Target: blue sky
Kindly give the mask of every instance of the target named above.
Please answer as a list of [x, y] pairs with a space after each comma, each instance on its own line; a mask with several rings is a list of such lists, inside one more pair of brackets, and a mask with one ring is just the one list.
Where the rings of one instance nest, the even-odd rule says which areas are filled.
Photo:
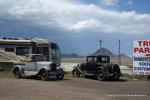
[[100, 38], [103, 41], [102, 46], [110, 50], [117, 55], [117, 42], [119, 38], [122, 41], [121, 52], [126, 54], [130, 56], [132, 55], [132, 50], [133, 40], [144, 39], [149, 39], [150, 33], [150, 0], [0, 0], [0, 37], [13, 37], [32, 38], [32, 37], [39, 38], [43, 38], [55, 41], [59, 44], [62, 52], [67, 54], [70, 53], [75, 53], [79, 54], [84, 55], [91, 53], [95, 51], [99, 48], [99, 42]]

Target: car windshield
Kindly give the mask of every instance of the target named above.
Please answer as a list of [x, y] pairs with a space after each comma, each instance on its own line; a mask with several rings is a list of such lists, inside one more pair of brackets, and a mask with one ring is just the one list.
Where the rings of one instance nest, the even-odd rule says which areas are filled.
[[57, 44], [53, 43], [51, 43], [51, 58], [53, 62], [58, 64], [59, 66], [60, 64], [60, 50]]

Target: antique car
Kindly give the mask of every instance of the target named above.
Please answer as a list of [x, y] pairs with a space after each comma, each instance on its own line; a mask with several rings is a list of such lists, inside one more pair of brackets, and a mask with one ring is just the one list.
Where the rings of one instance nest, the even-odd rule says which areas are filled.
[[81, 74], [85, 76], [93, 76], [97, 78], [99, 80], [104, 80], [108, 79], [119, 80], [120, 76], [122, 75], [120, 70], [119, 65], [115, 64], [111, 64], [110, 61], [110, 57], [108, 56], [103, 55], [100, 55], [96, 56], [87, 56], [86, 59], [86, 63], [81, 63], [74, 67], [72, 71], [73, 78], [74, 77], [80, 77]]
[[37, 76], [41, 78], [43, 81], [44, 79], [44, 81], [49, 79], [50, 78], [55, 78], [59, 80], [62, 80], [64, 76], [64, 72], [62, 68], [58, 66], [54, 62], [50, 61], [46, 61], [45, 59], [46, 59], [43, 55], [39, 54], [31, 54], [26, 56], [26, 61], [23, 61], [16, 64], [14, 64], [13, 69], [14, 76], [17, 78], [20, 78], [26, 76]]

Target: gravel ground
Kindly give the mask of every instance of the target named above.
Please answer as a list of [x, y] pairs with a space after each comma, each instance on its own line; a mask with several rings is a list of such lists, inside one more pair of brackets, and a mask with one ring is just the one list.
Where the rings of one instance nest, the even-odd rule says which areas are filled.
[[90, 79], [78, 78], [80, 79], [74, 78], [70, 78], [59, 81], [54, 80], [44, 81], [34, 79], [22, 78], [24, 79], [6, 78], [0, 77], [0, 100], [149, 100], [150, 96], [150, 82], [148, 81], [127, 81], [111, 82], [107, 82]]

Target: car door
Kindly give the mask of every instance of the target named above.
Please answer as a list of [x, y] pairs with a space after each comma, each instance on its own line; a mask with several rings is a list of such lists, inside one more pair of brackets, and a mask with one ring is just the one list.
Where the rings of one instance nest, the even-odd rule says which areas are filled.
[[91, 74], [95, 74], [95, 70], [96, 70], [98, 66], [97, 62], [97, 58], [95, 57], [91, 58], [93, 59], [89, 58], [92, 60], [87, 60], [86, 71], [86, 73]]
[[37, 62], [26, 62], [25, 65], [25, 71], [36, 71], [37, 70], [36, 63]]

